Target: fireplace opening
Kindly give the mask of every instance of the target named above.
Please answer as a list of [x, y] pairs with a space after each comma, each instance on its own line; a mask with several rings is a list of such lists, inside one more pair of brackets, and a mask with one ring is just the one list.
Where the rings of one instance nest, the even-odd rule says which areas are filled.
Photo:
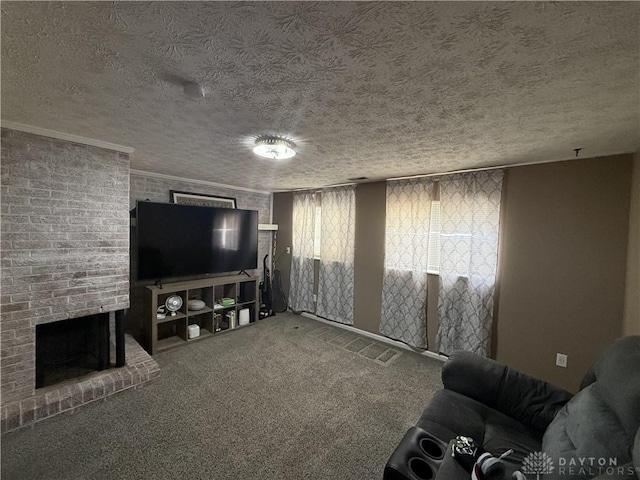
[[102, 313], [88, 316], [39, 325], [36, 326], [36, 388], [45, 387], [88, 374], [95, 371], [99, 371], [109, 368], [110, 360], [110, 344], [109, 313]]

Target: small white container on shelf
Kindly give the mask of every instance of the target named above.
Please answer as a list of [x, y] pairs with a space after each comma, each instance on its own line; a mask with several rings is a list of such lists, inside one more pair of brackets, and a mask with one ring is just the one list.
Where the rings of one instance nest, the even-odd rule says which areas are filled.
[[249, 324], [250, 322], [250, 312], [249, 308], [244, 308], [239, 311], [239, 326], [245, 326]]
[[196, 338], [200, 336], [200, 326], [196, 324], [191, 324], [193, 325], [189, 325], [187, 330], [188, 338], [191, 339]]

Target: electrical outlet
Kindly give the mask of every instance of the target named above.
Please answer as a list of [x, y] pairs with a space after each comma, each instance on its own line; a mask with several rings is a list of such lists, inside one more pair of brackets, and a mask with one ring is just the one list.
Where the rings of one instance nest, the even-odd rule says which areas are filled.
[[556, 366], [562, 367], [565, 368], [567, 367], [568, 358], [567, 354], [557, 353], [556, 358]]
[[291, 254], [291, 248], [292, 247], [288, 246], [286, 248], [286, 254]]
[[313, 302], [317, 302], [317, 295], [315, 294], [313, 294]]

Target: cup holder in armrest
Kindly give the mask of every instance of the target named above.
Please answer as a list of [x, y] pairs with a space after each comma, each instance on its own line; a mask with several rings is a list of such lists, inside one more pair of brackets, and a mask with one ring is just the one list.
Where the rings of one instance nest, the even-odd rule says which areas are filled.
[[425, 460], [419, 457], [414, 457], [409, 460], [408, 467], [409, 465], [409, 471], [414, 474], [417, 479], [421, 480], [430, 480], [434, 478], [435, 474], [435, 469]]
[[435, 478], [439, 467], [444, 458], [447, 444], [419, 427], [412, 427], [407, 432], [389, 459], [384, 470], [383, 480], [431, 480]]
[[418, 444], [423, 453], [429, 457], [434, 459], [441, 460], [444, 456], [446, 445], [443, 446], [441, 442], [429, 436], [430, 437], [425, 436], [419, 440]]

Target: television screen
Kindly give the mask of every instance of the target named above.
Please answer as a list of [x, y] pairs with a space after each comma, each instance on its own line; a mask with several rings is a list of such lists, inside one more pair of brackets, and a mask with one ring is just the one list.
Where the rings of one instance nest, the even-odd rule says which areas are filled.
[[220, 208], [142, 201], [138, 201], [136, 210], [137, 222], [137, 256], [138, 280], [155, 280], [178, 277], [240, 271], [257, 268], [258, 211]]

